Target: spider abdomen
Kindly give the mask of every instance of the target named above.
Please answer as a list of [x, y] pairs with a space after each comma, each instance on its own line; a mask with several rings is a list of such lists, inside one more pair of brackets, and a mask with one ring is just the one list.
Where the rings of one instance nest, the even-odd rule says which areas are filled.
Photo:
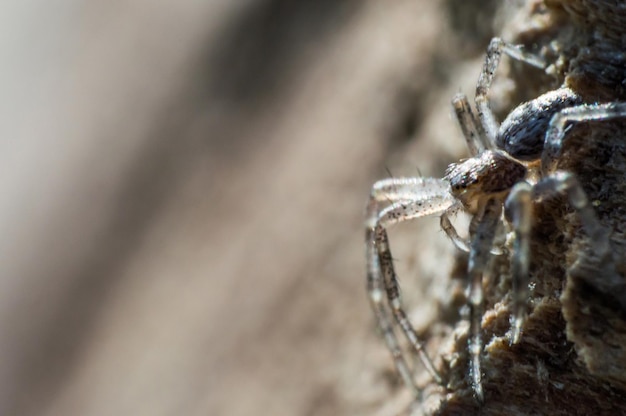
[[505, 151], [514, 158], [524, 161], [530, 161], [538, 159], [543, 150], [546, 131], [553, 116], [562, 110], [582, 103], [581, 97], [568, 88], [561, 88], [556, 90], [548, 92], [533, 100], [520, 105], [511, 112], [502, 123], [498, 131], [495, 142], [497, 147]]

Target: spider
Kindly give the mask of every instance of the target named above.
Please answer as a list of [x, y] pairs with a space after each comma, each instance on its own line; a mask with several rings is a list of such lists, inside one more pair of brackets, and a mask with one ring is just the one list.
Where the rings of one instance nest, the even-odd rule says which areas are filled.
[[[476, 86], [474, 113], [465, 94], [455, 96], [452, 103], [471, 156], [465, 161], [450, 165], [442, 179], [417, 177], [383, 179], [373, 185], [367, 206], [365, 229], [367, 265], [367, 291], [379, 327], [403, 382], [418, 396], [419, 391], [394, 331], [394, 321], [435, 381], [445, 386], [444, 380], [425, 351], [424, 344], [413, 327], [401, 302], [400, 290], [387, 235], [387, 228], [394, 224], [427, 216], [439, 215], [441, 227], [457, 248], [469, 253], [467, 272], [469, 319], [469, 382], [477, 400], [482, 403], [484, 397], [481, 368], [483, 345], [481, 322], [483, 313], [483, 275], [492, 255], [510, 255], [512, 287], [511, 328], [507, 335], [511, 344], [519, 342], [528, 313], [527, 300], [529, 296], [529, 250], [533, 203], [557, 194], [563, 194], [580, 219], [582, 227], [597, 255], [611, 262], [608, 231], [601, 225], [583, 189], [574, 174], [556, 168], [565, 137], [572, 123], [608, 119], [626, 116], [626, 102], [585, 104], [580, 96], [566, 86], [548, 92], [533, 100], [519, 105], [499, 124], [489, 106], [488, 92], [503, 53], [514, 59], [545, 69], [543, 59], [494, 37], [488, 47], [484, 64]], [[460, 211], [470, 214], [469, 238], [463, 238], [458, 233], [448, 217]], [[512, 233], [512, 251], [494, 245], [494, 238], [502, 221]]]

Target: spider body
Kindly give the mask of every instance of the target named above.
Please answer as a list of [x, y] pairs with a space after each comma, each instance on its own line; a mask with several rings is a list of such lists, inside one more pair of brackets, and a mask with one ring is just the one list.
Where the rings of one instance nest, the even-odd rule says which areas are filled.
[[[609, 233], [600, 223], [581, 185], [572, 173], [555, 170], [570, 123], [603, 120], [626, 116], [626, 103], [584, 104], [577, 94], [565, 87], [547, 93], [514, 109], [500, 126], [489, 106], [487, 94], [502, 53], [535, 66], [546, 67], [541, 59], [495, 37], [488, 48], [485, 63], [477, 84], [474, 113], [465, 94], [457, 95], [452, 103], [472, 158], [450, 166], [443, 178], [392, 178], [379, 181], [373, 185], [368, 203], [365, 230], [368, 294], [380, 329], [397, 368], [406, 385], [419, 393], [399, 342], [393, 329], [395, 322], [434, 379], [443, 386], [445, 382], [425, 350], [423, 343], [410, 322], [400, 299], [400, 289], [386, 228], [401, 222], [431, 215], [439, 215], [441, 227], [456, 247], [469, 253], [467, 272], [469, 319], [468, 351], [470, 364], [469, 381], [478, 402], [483, 400], [481, 361], [482, 357], [483, 275], [488, 266], [491, 255], [502, 255], [510, 252], [492, 245], [501, 222], [505, 229], [513, 235], [510, 253], [511, 295], [511, 328], [508, 335], [511, 345], [519, 342], [528, 310], [530, 249], [533, 202], [558, 194], [564, 194], [569, 205], [577, 214], [591, 246], [608, 267], [614, 267], [610, 252]], [[462, 210], [471, 215], [469, 238], [461, 237], [449, 219], [450, 215]]]

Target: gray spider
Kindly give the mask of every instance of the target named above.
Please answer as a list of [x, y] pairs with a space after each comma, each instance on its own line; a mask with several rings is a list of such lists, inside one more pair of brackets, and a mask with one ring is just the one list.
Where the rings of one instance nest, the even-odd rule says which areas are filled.
[[[426, 352], [401, 303], [399, 286], [388, 241], [387, 228], [393, 224], [431, 215], [439, 215], [441, 227], [457, 248], [469, 252], [467, 275], [470, 330], [468, 349], [471, 364], [469, 371], [470, 383], [478, 400], [483, 401], [481, 362], [483, 347], [481, 322], [483, 313], [483, 275], [491, 255], [507, 255], [509, 250], [494, 246], [494, 237], [502, 220], [513, 233], [513, 245], [510, 256], [512, 284], [512, 327], [508, 334], [511, 344], [519, 342], [527, 312], [529, 253], [529, 243], [533, 203], [555, 194], [563, 194], [579, 216], [584, 230], [598, 256], [611, 261], [608, 231], [601, 226], [580, 184], [573, 174], [555, 169], [569, 125], [574, 122], [609, 119], [626, 115], [626, 103], [585, 104], [580, 96], [567, 87], [562, 87], [520, 105], [499, 125], [488, 104], [488, 92], [502, 53], [537, 67], [546, 68], [543, 60], [495, 37], [488, 48], [484, 65], [477, 83], [475, 98], [477, 114], [472, 110], [466, 96], [461, 94], [453, 98], [453, 106], [472, 158], [449, 167], [444, 178], [391, 178], [378, 181], [373, 185], [368, 202], [366, 223], [367, 289], [377, 322], [404, 383], [416, 393], [420, 393], [392, 327], [395, 320], [432, 377], [441, 385], [446, 385]], [[471, 215], [470, 237], [467, 241], [459, 235], [450, 221], [448, 216], [463, 210]]]

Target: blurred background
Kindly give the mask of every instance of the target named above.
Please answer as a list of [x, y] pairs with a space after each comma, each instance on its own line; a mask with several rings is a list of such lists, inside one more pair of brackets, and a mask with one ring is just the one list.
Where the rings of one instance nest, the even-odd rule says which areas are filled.
[[[411, 400], [397, 380], [388, 352], [377, 335], [364, 290], [363, 208], [372, 182], [390, 174], [441, 176], [447, 164], [465, 155], [463, 140], [452, 118], [449, 101], [457, 91], [472, 93], [486, 46], [497, 25], [493, 1], [463, 0], [332, 1], [328, 0], [142, 1], [4, 1], [0, 15], [0, 144], [0, 415], [300, 415], [395, 414]], [[415, 324], [423, 329], [434, 309], [427, 300], [441, 289], [431, 284], [449, 276], [454, 252], [433, 221], [395, 231], [396, 241], [409, 241], [395, 252], [406, 282], [419, 288], [406, 301], [419, 306]]]

